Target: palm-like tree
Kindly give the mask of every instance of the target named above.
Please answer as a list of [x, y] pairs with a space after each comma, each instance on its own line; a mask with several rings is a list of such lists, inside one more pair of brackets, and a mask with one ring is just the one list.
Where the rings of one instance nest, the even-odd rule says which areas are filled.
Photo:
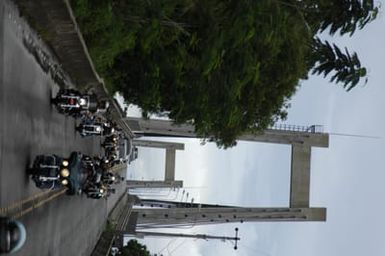
[[[331, 71], [335, 72], [332, 76], [330, 80], [332, 82], [339, 83], [343, 83], [343, 87], [348, 91], [355, 87], [359, 83], [360, 79], [366, 76], [366, 68], [362, 67], [359, 59], [356, 53], [350, 54], [346, 47], [343, 53], [335, 44], [331, 45], [328, 41], [323, 42], [317, 37], [313, 42], [313, 59], [314, 67], [311, 74], [323, 74], [325, 78]], [[365, 79], [365, 83], [368, 81]]]
[[338, 32], [342, 35], [346, 34], [353, 35], [357, 29], [362, 29], [365, 25], [374, 20], [377, 16], [379, 9], [373, 0], [305, 0], [301, 1], [296, 1], [296, 3], [303, 12], [306, 20], [315, 31], [322, 32], [328, 29], [331, 36]]

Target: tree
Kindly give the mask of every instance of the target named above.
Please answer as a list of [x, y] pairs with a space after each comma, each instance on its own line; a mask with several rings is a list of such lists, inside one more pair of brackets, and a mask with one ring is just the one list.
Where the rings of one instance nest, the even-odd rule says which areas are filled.
[[362, 67], [360, 62], [356, 53], [355, 52], [352, 56], [345, 47], [345, 54], [335, 45], [330, 45], [328, 41], [323, 42], [318, 38], [316, 38], [314, 44], [313, 53], [317, 62], [317, 64], [314, 68], [312, 72], [314, 74], [323, 74], [325, 78], [330, 72], [334, 71], [335, 73], [330, 80], [332, 82], [342, 82], [344, 83], [343, 87], [348, 91], [355, 87], [358, 83], [361, 77], [364, 77], [366, 74], [366, 69]]
[[[373, 0], [310, 0], [300, 2], [302, 9], [307, 20], [312, 26], [313, 31], [318, 33], [328, 30], [331, 36], [338, 32], [340, 35], [349, 34], [351, 37], [357, 29], [361, 29], [376, 18], [378, 13], [378, 7], [376, 7]], [[350, 54], [346, 46], [343, 53], [335, 44], [331, 45], [328, 41], [322, 42], [318, 37], [314, 37], [312, 44], [312, 54], [310, 60], [310, 66], [313, 74], [322, 74], [325, 78], [331, 71], [336, 73], [331, 77], [330, 82], [342, 83], [344, 88], [348, 91], [355, 87], [360, 81], [360, 79], [366, 77], [366, 68], [362, 67], [359, 59], [356, 53]], [[368, 81], [365, 78], [365, 83]]]
[[124, 246], [121, 250], [122, 254], [120, 255], [125, 256], [150, 256], [150, 252], [148, 251], [146, 246], [141, 244], [136, 240], [129, 240], [129, 241], [126, 246]]
[[[305, 26], [292, 8], [282, 7], [277, 3], [253, 1], [232, 1], [228, 4], [218, 1], [196, 1], [181, 11], [178, 5], [163, 9], [151, 0], [147, 9], [153, 10], [146, 15], [152, 22], [143, 27], [137, 36], [143, 41], [133, 49], [125, 52], [115, 59], [114, 65], [107, 71], [113, 78], [113, 82], [129, 102], [137, 104], [150, 113], [168, 113], [169, 117], [180, 123], [189, 122], [195, 125], [197, 133], [201, 136], [215, 140], [226, 147], [233, 145], [237, 135], [245, 131], [256, 132], [264, 129], [278, 119], [284, 117], [286, 113], [282, 106], [295, 91], [299, 78], [303, 78], [307, 75], [306, 57], [311, 51], [307, 45], [309, 35]], [[180, 27], [160, 25], [170, 16]], [[150, 3], [156, 5], [155, 10], [150, 9]]]
[[329, 29], [329, 34], [333, 35], [338, 31], [340, 35], [349, 34], [351, 37], [357, 29], [362, 29], [370, 22], [376, 18], [379, 10], [375, 5], [373, 0], [307, 0], [303, 1], [295, 1], [303, 12], [306, 20], [311, 25], [315, 32], [322, 32]]
[[[145, 116], [151, 113], [166, 115], [178, 123], [189, 123], [194, 125], [198, 134], [225, 147], [234, 145], [237, 136], [246, 132], [259, 132], [286, 116], [287, 102], [295, 92], [301, 80], [306, 79], [309, 73], [327, 75], [334, 72], [330, 80], [341, 84], [348, 90], [353, 89], [366, 74], [356, 54], [341, 51], [336, 45], [318, 40], [317, 34], [324, 31], [333, 36], [336, 32], [352, 35], [357, 29], [361, 29], [376, 17], [378, 10], [371, 0], [265, 0], [258, 1], [218, 0], [201, 1], [197, 0], [101, 0], [95, 1], [73, 0], [79, 23], [87, 32], [85, 37], [98, 68], [111, 88], [122, 93], [126, 100], [141, 107]], [[104, 10], [102, 17], [103, 22], [95, 22], [99, 10]], [[110, 39], [99, 38], [99, 34]], [[111, 42], [112, 47], [106, 47]]]

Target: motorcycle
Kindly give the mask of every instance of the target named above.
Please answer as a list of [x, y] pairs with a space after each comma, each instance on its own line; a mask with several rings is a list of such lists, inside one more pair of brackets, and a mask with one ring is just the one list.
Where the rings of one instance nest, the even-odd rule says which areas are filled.
[[115, 175], [111, 172], [104, 172], [102, 176], [102, 182], [107, 185], [109, 186], [115, 183], [117, 179], [116, 179]]
[[93, 135], [100, 136], [106, 136], [110, 135], [114, 132], [114, 128], [111, 127], [108, 123], [104, 122], [101, 123], [97, 122], [83, 122], [76, 127], [76, 130], [80, 133], [82, 137], [93, 136]]
[[53, 154], [54, 155], [38, 155], [35, 159], [31, 168], [28, 169], [28, 173], [31, 175], [32, 179], [37, 187], [43, 189], [55, 189], [60, 188], [68, 184], [68, 177], [70, 176], [70, 172], [68, 168], [69, 164], [69, 161], [58, 156]]
[[113, 134], [109, 136], [106, 136], [105, 140], [104, 141], [101, 145], [104, 147], [107, 147], [116, 146], [118, 142], [118, 136], [117, 136]]
[[103, 184], [99, 183], [89, 183], [83, 191], [87, 196], [88, 198], [97, 199], [103, 198], [107, 196], [108, 190]]
[[67, 194], [74, 195], [79, 192], [80, 192], [87, 178], [87, 171], [86, 167], [87, 163], [84, 156], [79, 152], [72, 152], [69, 158], [64, 158], [54, 154], [48, 155], [38, 155], [35, 159], [31, 168], [26, 169], [29, 175], [30, 175], [36, 186], [41, 189], [57, 189], [65, 187], [67, 188]]
[[116, 148], [117, 146], [117, 144], [113, 142], [108, 142], [104, 141], [101, 145], [102, 147], [106, 149], [111, 148]]
[[81, 116], [82, 112], [95, 109], [96, 112], [98, 103], [95, 95], [82, 94], [76, 90], [70, 89], [61, 89], [55, 98], [53, 98], [51, 102], [55, 105], [59, 112], [59, 113], [66, 114], [77, 117]]
[[118, 158], [118, 155], [116, 147], [111, 147], [109, 148], [105, 148], [105, 156], [108, 160], [110, 163], [111, 164], [113, 165], [115, 160]]

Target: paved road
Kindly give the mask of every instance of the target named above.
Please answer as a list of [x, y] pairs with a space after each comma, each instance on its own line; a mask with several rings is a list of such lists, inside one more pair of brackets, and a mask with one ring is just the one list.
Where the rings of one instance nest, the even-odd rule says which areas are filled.
[[[83, 139], [74, 130], [75, 122], [73, 118], [60, 115], [50, 104], [50, 97], [56, 93], [58, 88], [49, 75], [43, 70], [34, 57], [23, 43], [23, 39], [28, 39], [29, 30], [19, 18], [16, 9], [9, 0], [1, 0], [0, 5], [0, 208], [40, 192], [26, 174], [26, 168], [37, 154], [54, 153], [64, 156], [75, 150], [91, 155], [101, 153], [99, 138], [95, 139], [91, 138]], [[18, 255], [42, 256], [47, 255], [89, 255], [102, 229], [107, 212], [107, 200], [94, 200], [83, 197], [60, 196], [61, 197], [37, 209], [21, 218], [26, 227], [28, 238], [26, 244]]]

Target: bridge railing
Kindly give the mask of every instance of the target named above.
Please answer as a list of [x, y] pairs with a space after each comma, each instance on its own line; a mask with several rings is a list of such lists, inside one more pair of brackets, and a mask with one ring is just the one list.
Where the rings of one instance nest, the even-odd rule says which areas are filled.
[[318, 133], [323, 133], [323, 126], [321, 125], [317, 125], [305, 126], [299, 125], [281, 124], [276, 124], [271, 127], [268, 129], [277, 130], [288, 131], [299, 132]]

